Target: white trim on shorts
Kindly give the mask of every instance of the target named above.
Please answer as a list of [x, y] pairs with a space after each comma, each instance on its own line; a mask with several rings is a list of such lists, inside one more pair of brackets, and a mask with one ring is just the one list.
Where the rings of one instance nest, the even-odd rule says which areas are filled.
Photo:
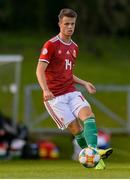
[[46, 108], [50, 115], [53, 119], [57, 125], [58, 127], [62, 129], [64, 125], [62, 121], [61, 123], [61, 121], [57, 116], [56, 114], [51, 107], [48, 101], [45, 101], [44, 103]]

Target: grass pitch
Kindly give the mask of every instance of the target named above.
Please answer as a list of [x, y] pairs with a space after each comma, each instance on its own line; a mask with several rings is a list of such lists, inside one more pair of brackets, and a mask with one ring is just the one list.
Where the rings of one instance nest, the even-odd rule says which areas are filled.
[[[65, 146], [62, 147], [64, 147], [61, 151], [61, 159], [57, 160], [12, 160], [8, 161], [2, 160], [0, 162], [0, 179], [4, 178], [5, 179], [9, 178], [13, 179], [17, 178], [18, 179], [68, 179], [120, 179], [130, 179], [130, 146], [128, 142], [130, 142], [130, 136], [122, 135], [117, 134], [119, 135], [112, 136], [112, 140], [111, 144], [114, 150], [112, 156], [105, 160], [106, 168], [105, 170], [96, 170], [92, 168], [86, 168], [84, 167], [78, 162], [70, 160], [71, 154], [72, 156], [72, 150], [68, 155]], [[68, 145], [67, 146], [69, 149], [69, 143], [66, 141], [63, 142]], [[64, 154], [66, 154], [66, 158], [65, 156]]]
[[28, 178], [35, 179], [33, 178], [52, 179], [63, 179], [63, 178], [67, 179], [71, 178], [72, 179], [76, 179], [80, 178], [91, 179], [89, 178], [97, 179], [104, 178], [102, 179], [109, 178], [130, 178], [130, 164], [115, 163], [109, 162], [111, 161], [106, 162], [107, 168], [104, 170], [98, 170], [85, 168], [77, 162], [75, 162], [71, 160], [56, 160], [52, 161], [52, 160], [47, 161], [43, 160], [16, 160], [14, 161], [5, 161], [1, 163], [0, 164], [0, 178], [12, 178], [10, 179], [19, 178]]

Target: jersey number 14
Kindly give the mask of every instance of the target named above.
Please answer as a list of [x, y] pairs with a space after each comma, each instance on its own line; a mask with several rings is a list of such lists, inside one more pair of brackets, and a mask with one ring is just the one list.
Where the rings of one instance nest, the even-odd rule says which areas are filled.
[[68, 69], [71, 70], [72, 68], [72, 63], [69, 59], [65, 59], [65, 69], [68, 70]]

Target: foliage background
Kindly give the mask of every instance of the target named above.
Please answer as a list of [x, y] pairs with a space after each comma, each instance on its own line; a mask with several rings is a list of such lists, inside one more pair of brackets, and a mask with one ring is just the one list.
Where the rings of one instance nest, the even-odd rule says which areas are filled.
[[102, 34], [119, 35], [123, 36], [126, 35], [130, 35], [130, 23], [129, 19], [130, 15], [130, 0], [91, 0], [93, 1], [87, 0], [81, 0], [83, 1], [77, 0], [63, 0], [61, 1], [55, 0], [55, 3], [51, 0], [30, 0], [26, 1], [26, 0], [21, 1], [13, 0], [0, 0], [0, 24], [1, 30], [8, 31], [8, 30], [15, 31], [19, 31], [28, 29], [32, 31], [42, 31], [57, 32], [57, 16], [61, 8], [68, 7], [76, 10], [79, 16], [78, 19], [78, 24], [81, 28], [77, 31], [80, 32], [80, 36], [83, 36], [87, 34]]

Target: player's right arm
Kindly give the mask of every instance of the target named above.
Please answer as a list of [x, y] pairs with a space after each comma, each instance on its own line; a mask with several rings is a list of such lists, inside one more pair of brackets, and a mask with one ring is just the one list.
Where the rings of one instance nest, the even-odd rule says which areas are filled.
[[45, 76], [45, 71], [48, 65], [47, 63], [43, 62], [41, 62], [39, 61], [37, 66], [36, 73], [38, 81], [40, 86], [43, 91], [44, 99], [45, 101], [50, 100], [54, 98], [54, 96], [50, 90], [49, 89], [47, 85], [46, 79]]
[[44, 100], [46, 101], [49, 100], [53, 99], [54, 97], [53, 93], [49, 90], [46, 80], [45, 72], [47, 68], [47, 67], [51, 60], [53, 56], [54, 50], [54, 48], [51, 42], [49, 41], [45, 43], [41, 52], [39, 60], [36, 71], [36, 75], [40, 86], [43, 91]]

